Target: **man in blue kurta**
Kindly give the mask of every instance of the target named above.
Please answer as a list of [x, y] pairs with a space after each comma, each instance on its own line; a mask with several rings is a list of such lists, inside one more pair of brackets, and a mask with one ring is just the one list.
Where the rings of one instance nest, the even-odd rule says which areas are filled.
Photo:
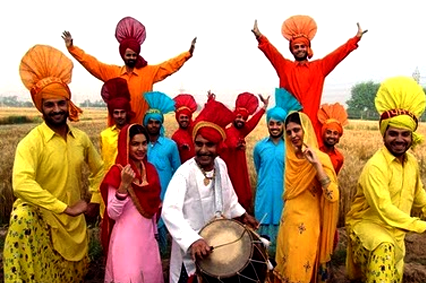
[[[175, 101], [165, 94], [160, 92], [149, 92], [143, 95], [149, 106], [149, 108], [144, 117], [143, 124], [146, 128], [149, 136], [149, 140], [147, 157], [149, 162], [153, 164], [157, 171], [160, 179], [161, 187], [161, 200], [163, 200], [168, 185], [174, 173], [181, 164], [177, 144], [172, 140], [164, 136], [164, 128], [163, 126], [164, 118], [163, 114], [166, 114], [175, 110]], [[160, 251], [162, 256], [166, 255], [168, 249], [167, 238], [167, 230], [161, 218], [158, 223], [158, 230]]]
[[257, 174], [257, 182], [255, 202], [254, 206], [255, 218], [262, 222], [258, 232], [262, 235], [268, 235], [271, 240], [270, 252], [275, 254], [275, 243], [282, 211], [283, 207], [283, 200], [282, 196], [284, 189], [283, 177], [285, 164], [284, 163], [285, 144], [283, 139], [284, 125], [284, 121], [287, 114], [285, 110], [277, 106], [267, 111], [267, 125], [269, 136], [256, 143], [253, 154], [254, 163]]

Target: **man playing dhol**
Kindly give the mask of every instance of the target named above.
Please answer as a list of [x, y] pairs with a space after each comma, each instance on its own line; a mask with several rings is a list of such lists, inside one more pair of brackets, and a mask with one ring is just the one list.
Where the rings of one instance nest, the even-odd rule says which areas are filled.
[[[195, 275], [195, 259], [207, 257], [212, 251], [211, 247], [198, 233], [207, 223], [216, 217], [234, 218], [239, 217], [242, 222], [254, 227], [258, 225], [257, 221], [245, 212], [244, 208], [239, 204], [227, 172], [227, 168], [223, 160], [218, 157], [218, 152], [226, 135], [223, 128], [233, 120], [233, 114], [227, 107], [213, 99], [210, 99], [194, 122], [193, 134], [196, 156], [184, 163], [177, 171], [170, 182], [164, 201], [162, 215], [168, 229], [173, 238], [170, 266], [170, 282], [177, 283], [197, 282]], [[220, 198], [222, 201], [220, 206], [214, 200]]]

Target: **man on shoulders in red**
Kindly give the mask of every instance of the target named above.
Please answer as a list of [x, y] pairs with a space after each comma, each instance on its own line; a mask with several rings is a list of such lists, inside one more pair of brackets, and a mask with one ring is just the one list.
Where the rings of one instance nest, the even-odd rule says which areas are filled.
[[175, 141], [178, 147], [181, 163], [182, 164], [189, 159], [195, 156], [195, 152], [193, 139], [191, 135], [192, 131], [193, 122], [192, 117], [197, 108], [197, 104], [193, 96], [189, 94], [179, 94], [173, 99], [175, 102], [175, 118], [179, 125], [179, 127], [172, 135], [171, 139]]
[[338, 103], [333, 104], [323, 104], [318, 112], [318, 121], [322, 124], [321, 133], [323, 144], [319, 149], [329, 155], [337, 176], [341, 169], [343, 164], [344, 158], [342, 154], [335, 146], [339, 141], [343, 133], [343, 128], [347, 123], [347, 114], [343, 106]]
[[336, 66], [358, 47], [358, 43], [363, 35], [367, 30], [363, 31], [358, 23], [357, 35], [350, 39], [344, 44], [323, 58], [311, 61], [307, 60], [312, 58], [313, 54], [311, 46], [311, 42], [315, 35], [317, 30], [317, 26], [315, 22], [311, 17], [303, 15], [289, 17], [283, 24], [282, 29], [282, 34], [290, 43], [290, 51], [294, 57], [295, 61], [284, 58], [282, 54], [275, 48], [263, 34], [259, 31], [256, 19], [252, 31], [255, 35], [259, 43], [258, 47], [266, 56], [273, 66], [277, 73], [279, 78], [279, 87], [284, 88], [292, 94], [293, 94], [303, 107], [303, 112], [308, 115], [314, 127], [319, 145], [322, 145], [321, 132], [321, 126], [316, 115], [320, 106], [325, 77], [330, 74]]
[[[233, 123], [226, 130], [226, 135], [227, 137], [225, 141], [226, 146], [220, 154], [227, 165], [230, 178], [235, 191], [238, 197], [239, 202], [247, 211], [252, 211], [252, 190], [249, 178], [246, 155], [246, 143], [245, 139], [255, 128], [264, 114], [269, 102], [269, 96], [265, 99], [261, 94], [259, 97], [263, 103], [263, 107], [258, 110], [259, 102], [256, 96], [247, 92], [245, 92], [238, 95], [236, 102], [234, 113], [235, 117]], [[250, 115], [254, 115], [249, 119], [248, 119]]]

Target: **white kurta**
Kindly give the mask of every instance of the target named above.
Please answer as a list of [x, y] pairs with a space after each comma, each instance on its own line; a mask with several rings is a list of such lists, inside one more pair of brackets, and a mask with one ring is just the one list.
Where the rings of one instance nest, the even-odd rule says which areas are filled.
[[[215, 203], [214, 182], [210, 182], [207, 186], [204, 183], [204, 176], [196, 163], [194, 158], [192, 158], [180, 166], [173, 176], [168, 186], [163, 203], [162, 216], [166, 226], [173, 238], [170, 265], [170, 282], [178, 282], [183, 261], [189, 276], [195, 273], [195, 264], [192, 260], [188, 249], [193, 243], [202, 237], [197, 233], [210, 221], [215, 217]], [[238, 199], [227, 173], [228, 172], [224, 161], [218, 157], [215, 160], [216, 176], [215, 180], [220, 180], [220, 185], [222, 192], [222, 204], [223, 208], [222, 213], [226, 218], [234, 218], [243, 215], [245, 212], [244, 208], [238, 203]]]

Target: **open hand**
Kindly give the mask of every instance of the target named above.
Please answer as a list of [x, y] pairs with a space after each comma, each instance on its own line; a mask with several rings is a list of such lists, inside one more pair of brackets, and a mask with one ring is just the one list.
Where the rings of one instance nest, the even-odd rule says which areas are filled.
[[73, 39], [70, 32], [68, 31], [64, 31], [61, 36], [65, 42], [67, 48], [72, 47], [73, 45]]

